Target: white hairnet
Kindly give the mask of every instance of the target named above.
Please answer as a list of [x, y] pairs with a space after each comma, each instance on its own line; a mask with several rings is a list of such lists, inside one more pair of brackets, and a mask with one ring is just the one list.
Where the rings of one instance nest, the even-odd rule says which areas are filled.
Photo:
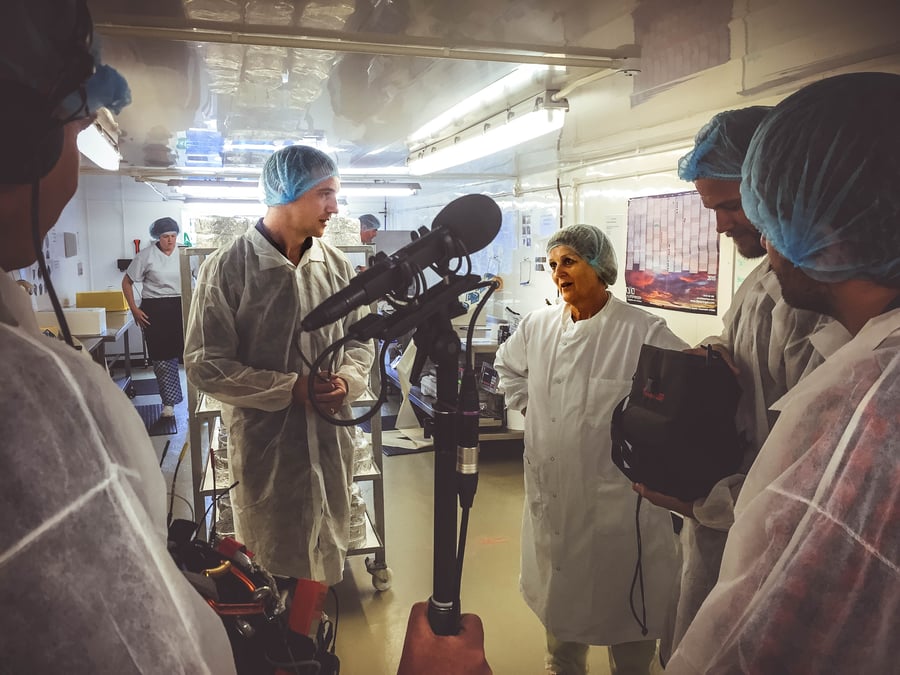
[[327, 154], [308, 146], [294, 145], [279, 150], [269, 157], [265, 164], [259, 181], [264, 195], [264, 203], [269, 206], [281, 205], [293, 202], [314, 186], [326, 179], [339, 176], [337, 165]]
[[752, 141], [743, 168], [742, 201], [745, 214], [780, 254], [815, 280], [832, 283], [856, 277], [900, 286], [900, 136], [897, 126], [900, 115], [900, 75], [884, 73], [854, 73], [829, 78], [807, 86], [781, 102], [762, 123]]
[[564, 245], [571, 248], [589, 263], [603, 282], [609, 286], [615, 283], [617, 276], [617, 262], [612, 245], [604, 233], [598, 228], [592, 225], [578, 224], [559, 229], [550, 239], [547, 244], [547, 253], [557, 246]]
[[696, 135], [694, 148], [678, 161], [678, 175], [683, 180], [691, 182], [701, 178], [737, 181], [741, 179], [741, 168], [752, 137], [760, 123], [772, 108], [764, 106], [754, 106], [746, 108], [721, 112], [704, 125]]

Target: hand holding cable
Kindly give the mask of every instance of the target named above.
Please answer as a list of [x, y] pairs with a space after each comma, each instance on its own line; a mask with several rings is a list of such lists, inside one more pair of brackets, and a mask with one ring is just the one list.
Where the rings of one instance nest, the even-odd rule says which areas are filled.
[[[326, 409], [333, 415], [341, 408], [348, 391], [348, 383], [341, 377], [326, 371], [320, 371], [312, 380], [312, 393], [315, 403]], [[292, 395], [294, 402], [304, 406], [310, 402], [310, 387], [309, 376], [300, 374], [292, 390]]]
[[331, 415], [336, 414], [342, 407], [348, 392], [348, 383], [342, 378], [336, 375], [329, 373], [320, 373], [315, 379], [313, 386], [315, 394], [315, 401], [323, 407], [327, 407]]

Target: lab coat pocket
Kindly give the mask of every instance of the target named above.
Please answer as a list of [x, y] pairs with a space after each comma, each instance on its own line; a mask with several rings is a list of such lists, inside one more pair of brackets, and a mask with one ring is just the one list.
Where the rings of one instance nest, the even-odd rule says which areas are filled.
[[614, 407], [631, 391], [632, 379], [616, 379], [590, 378], [586, 399], [586, 415], [588, 419], [588, 423], [598, 427], [602, 426], [608, 428], [610, 424]]
[[584, 439], [596, 453], [597, 478], [603, 481], [621, 481], [622, 475], [615, 466], [610, 458], [611, 446], [610, 427], [614, 408], [630, 391], [632, 383], [631, 379], [598, 379], [590, 379], [586, 399]]
[[531, 517], [535, 520], [540, 520], [544, 517], [545, 505], [544, 492], [546, 481], [542, 479], [542, 471], [540, 465], [529, 459], [526, 454], [524, 461], [525, 495]]

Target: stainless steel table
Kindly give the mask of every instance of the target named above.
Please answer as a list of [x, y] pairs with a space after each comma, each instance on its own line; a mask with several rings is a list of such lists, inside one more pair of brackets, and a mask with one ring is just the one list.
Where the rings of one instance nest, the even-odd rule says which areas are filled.
[[100, 334], [86, 335], [74, 335], [88, 349], [95, 361], [107, 367], [116, 363], [108, 364], [106, 357], [106, 343], [114, 344], [121, 339], [123, 340], [125, 377], [114, 380], [129, 397], [134, 397], [130, 351], [129, 329], [134, 325], [133, 317], [130, 311], [106, 311], [106, 331]]

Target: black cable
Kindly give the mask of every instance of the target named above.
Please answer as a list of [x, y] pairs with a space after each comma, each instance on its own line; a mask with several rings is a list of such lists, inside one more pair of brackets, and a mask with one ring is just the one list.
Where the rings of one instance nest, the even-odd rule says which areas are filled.
[[167, 516], [167, 526], [171, 525], [174, 505], [174, 495], [178, 472], [181, 464], [186, 454], [186, 451], [188, 447], [188, 443], [186, 441], [181, 451], [173, 473], [172, 484], [172, 495]]
[[474, 370], [474, 357], [472, 347], [472, 343], [475, 325], [478, 317], [489, 299], [499, 286], [499, 282], [491, 280], [485, 283], [475, 286], [473, 290], [484, 288], [488, 289], [478, 304], [468, 325], [466, 343], [466, 353], [467, 367]]
[[35, 179], [32, 184], [31, 214], [32, 234], [32, 242], [38, 265], [45, 285], [65, 342], [71, 347], [76, 348], [65, 317], [50, 277], [50, 273], [47, 267], [43, 247], [43, 242], [40, 234], [39, 211], [39, 189], [40, 179]]
[[[384, 361], [384, 356], [389, 345], [387, 340], [382, 345], [379, 363], [381, 384], [379, 394], [375, 402], [368, 411], [359, 417], [345, 420], [326, 413], [319, 403], [315, 400], [312, 377], [308, 378], [308, 399], [310, 404], [319, 416], [335, 426], [354, 426], [370, 419], [380, 412], [381, 406], [387, 401], [387, 379]], [[336, 352], [347, 342], [352, 339], [348, 337], [344, 337], [331, 345], [317, 357], [311, 365], [301, 352], [301, 357], [307, 365], [311, 373], [315, 373], [324, 381], [328, 381], [318, 375], [321, 363], [328, 357], [331, 352]]]
[[188, 508], [191, 515], [191, 521], [193, 521], [195, 516], [193, 506], [187, 499], [180, 495], [176, 494], [174, 490], [168, 494], [174, 501], [174, 498], [180, 499]]
[[161, 457], [159, 465], [161, 468], [166, 457], [171, 443], [171, 439], [170, 439], [166, 441]]
[[333, 654], [336, 650], [336, 645], [338, 632], [339, 610], [339, 599], [334, 587], [329, 587], [329, 590], [334, 599], [335, 605], [335, 612], [333, 622], [333, 633], [331, 641], [331, 651]]
[[460, 523], [459, 539], [457, 549], [457, 573], [455, 593], [455, 601], [456, 607], [461, 607], [461, 585], [467, 533], [470, 509], [466, 506], [462, 511]]
[[[204, 513], [203, 518], [204, 523], [210, 511], [217, 505], [218, 500], [228, 495], [232, 489], [238, 485], [241, 481], [235, 481], [223, 491], [220, 494], [214, 489], [211, 503]], [[215, 535], [216, 525], [216, 521], [213, 520], [208, 539], [211, 546]], [[195, 532], [199, 531], [200, 523], [195, 524], [197, 525]]]
[[[210, 545], [212, 545], [214, 540], [218, 514], [216, 513], [217, 505], [217, 482], [215, 454], [213, 450], [213, 444], [211, 439], [209, 446], [207, 459], [209, 463], [212, 475], [213, 493], [210, 506], [205, 511], [203, 517], [204, 524], [211, 508], [213, 510], [212, 519], [212, 524], [207, 538]], [[199, 531], [201, 524], [198, 523], [195, 533]], [[215, 426], [211, 419], [207, 425]], [[218, 445], [218, 439], [216, 439], [216, 445]], [[220, 417], [219, 422], [223, 423]]]
[[[629, 594], [631, 611], [636, 621], [641, 628], [642, 635], [647, 636], [648, 630], [646, 623], [646, 612], [642, 566], [642, 543], [640, 530], [639, 515], [642, 501], [642, 497], [638, 494], [636, 502], [635, 518], [637, 541], [637, 550], [638, 556], [634, 574]], [[637, 613], [634, 606], [634, 589], [639, 580], [641, 594], [642, 616], [638, 617]]]

